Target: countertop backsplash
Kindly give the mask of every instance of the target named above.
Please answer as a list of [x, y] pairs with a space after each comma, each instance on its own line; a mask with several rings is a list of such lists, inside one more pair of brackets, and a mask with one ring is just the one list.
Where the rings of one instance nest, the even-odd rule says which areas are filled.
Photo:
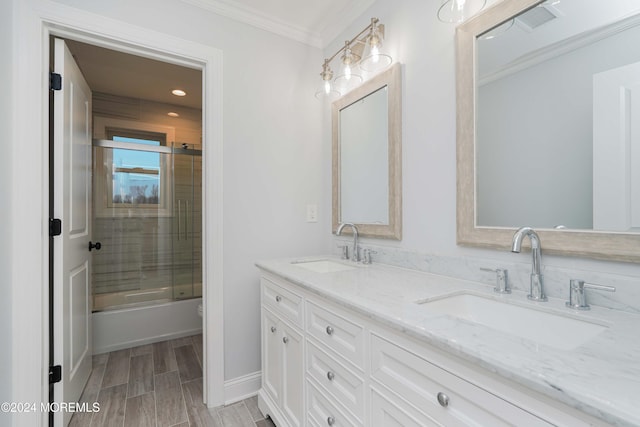
[[[410, 251], [400, 248], [362, 243], [361, 248], [366, 248], [376, 252], [372, 257], [374, 263], [379, 263], [493, 285], [496, 277], [495, 273], [481, 270], [481, 268], [495, 269], [500, 268], [508, 270], [509, 285], [513, 289], [528, 291], [530, 282], [531, 266], [530, 256], [526, 258], [528, 262], [520, 261], [523, 257], [518, 255], [519, 261], [510, 262], [495, 259], [465, 256], [461, 257], [433, 255]], [[616, 287], [616, 292], [587, 291], [587, 302], [592, 305], [640, 314], [640, 278], [636, 277], [581, 269], [562, 268], [551, 265], [545, 265], [543, 252], [542, 272], [544, 279], [544, 291], [547, 296], [568, 299], [570, 279], [578, 279], [588, 282]], [[341, 256], [341, 250], [336, 243], [333, 255]], [[337, 240], [341, 244], [351, 244], [351, 239]]]

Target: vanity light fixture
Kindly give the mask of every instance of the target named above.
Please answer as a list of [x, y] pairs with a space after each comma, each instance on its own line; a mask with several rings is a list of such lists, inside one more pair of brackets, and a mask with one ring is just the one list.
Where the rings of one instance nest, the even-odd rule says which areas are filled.
[[345, 41], [345, 46], [343, 50], [344, 52], [341, 58], [342, 65], [341, 74], [335, 78], [335, 83], [340, 92], [346, 92], [363, 81], [362, 76], [357, 73], [358, 61], [362, 58], [353, 52], [350, 46], [350, 41]]
[[383, 26], [378, 25], [378, 21], [376, 18], [372, 18], [369, 34], [366, 39], [365, 52], [364, 57], [360, 63], [360, 67], [364, 70], [370, 72], [375, 72], [380, 71], [390, 65], [392, 61], [392, 57], [380, 51], [384, 37]]
[[486, 4], [486, 0], [444, 0], [437, 14], [439, 20], [446, 23], [460, 23], [482, 10]]
[[[345, 45], [324, 61], [320, 75], [322, 80], [321, 86], [315, 93], [316, 98], [334, 98], [352, 89], [363, 81], [363, 76], [357, 71], [362, 70], [368, 73], [375, 73], [388, 67], [392, 62], [392, 57], [380, 51], [384, 37], [384, 25], [380, 24], [378, 18], [371, 18], [371, 23], [352, 39], [345, 41]], [[341, 54], [340, 74], [332, 81], [334, 75], [330, 65], [331, 61]]]

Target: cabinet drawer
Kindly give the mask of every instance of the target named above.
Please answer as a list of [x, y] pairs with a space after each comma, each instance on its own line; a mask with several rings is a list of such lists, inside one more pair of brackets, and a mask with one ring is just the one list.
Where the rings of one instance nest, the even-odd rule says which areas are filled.
[[262, 303], [269, 307], [274, 313], [298, 326], [302, 327], [303, 318], [302, 309], [302, 297], [289, 290], [281, 287], [266, 277], [261, 278], [262, 298]]
[[307, 332], [322, 344], [327, 346], [352, 363], [359, 369], [362, 370], [364, 365], [364, 331], [362, 326], [357, 324], [338, 314], [335, 310], [332, 312], [322, 308], [308, 301], [307, 306]]
[[394, 426], [411, 427], [443, 427], [443, 425], [428, 417], [397, 397], [381, 390], [374, 386], [371, 386], [371, 427], [390, 427]]
[[335, 400], [339, 402], [345, 407], [362, 423], [364, 414], [364, 401], [365, 397], [364, 382], [360, 375], [355, 374], [342, 363], [329, 355], [314, 344], [308, 340], [307, 343], [307, 375], [313, 378], [316, 382], [324, 387]]
[[[462, 426], [490, 426], [494, 427], [518, 425], [535, 426], [550, 426], [552, 425], [514, 405], [434, 365], [418, 355], [414, 354], [379, 336], [371, 334], [371, 377], [403, 397], [414, 406], [447, 427]], [[447, 405], [439, 404], [439, 394], [442, 401], [447, 400]]]
[[348, 427], [361, 426], [362, 424], [358, 422], [344, 411], [338, 407], [332, 399], [323, 394], [309, 379], [307, 382], [308, 391], [307, 396], [308, 399], [307, 406], [308, 421], [310, 425], [314, 425], [320, 427]]

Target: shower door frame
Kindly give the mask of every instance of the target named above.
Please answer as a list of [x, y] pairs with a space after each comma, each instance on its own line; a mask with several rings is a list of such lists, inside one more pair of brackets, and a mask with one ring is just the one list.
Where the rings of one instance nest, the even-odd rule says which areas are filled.
[[[18, 52], [29, 52], [13, 68], [16, 72], [14, 93], [20, 93], [16, 100], [14, 137], [35, 142], [15, 149], [13, 155], [31, 156], [41, 167], [28, 168], [24, 173], [15, 173], [14, 179], [24, 179], [23, 187], [33, 190], [31, 197], [40, 208], [16, 218], [15, 225], [17, 229], [28, 229], [38, 217], [48, 222], [49, 179], [46, 165], [48, 161], [49, 45], [50, 37], [56, 36], [202, 70], [203, 86], [203, 171], [203, 324], [204, 356], [203, 389], [205, 402], [210, 408], [224, 403], [224, 362], [222, 260], [222, 51], [216, 48], [58, 4], [43, 2], [36, 8], [14, 2], [15, 26], [23, 30], [14, 42]], [[21, 273], [17, 276], [27, 281], [20, 286], [12, 286], [12, 305], [21, 309], [12, 311], [13, 331], [11, 344], [13, 365], [12, 398], [25, 402], [47, 402], [48, 395], [49, 345], [48, 338], [49, 322], [46, 308], [49, 297], [48, 264], [48, 234], [38, 231], [22, 235], [20, 242], [14, 233], [12, 240], [17, 253], [25, 253], [32, 248], [39, 248], [31, 259], [17, 260], [14, 266]], [[15, 426], [47, 425], [48, 413], [32, 413], [13, 418]]]

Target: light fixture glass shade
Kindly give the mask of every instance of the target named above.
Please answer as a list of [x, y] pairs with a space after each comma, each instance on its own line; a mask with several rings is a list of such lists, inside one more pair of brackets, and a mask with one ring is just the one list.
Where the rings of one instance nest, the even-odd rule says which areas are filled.
[[357, 73], [358, 60], [359, 61], [361, 57], [352, 52], [348, 40], [345, 44], [344, 54], [341, 58], [342, 66], [339, 75], [336, 77], [335, 82], [337, 88], [341, 93], [345, 93], [349, 91], [354, 87], [362, 83], [363, 79], [361, 75]]
[[320, 84], [315, 93], [315, 97], [318, 99], [326, 99], [330, 100], [337, 99], [341, 94], [334, 86], [330, 80], [323, 80]]
[[384, 53], [381, 50], [383, 42], [383, 35], [379, 30], [377, 23], [377, 19], [373, 18], [369, 35], [366, 38], [366, 43], [363, 58], [360, 63], [360, 68], [367, 72], [375, 72], [380, 71], [388, 67], [392, 62], [392, 57]]
[[351, 74], [351, 78], [347, 78], [343, 75], [339, 76], [335, 79], [335, 89], [339, 91], [341, 94], [345, 94], [361, 84], [363, 81], [363, 77], [358, 74]]
[[482, 10], [486, 4], [486, 0], [443, 0], [443, 5], [439, 8], [437, 16], [439, 20], [446, 23], [460, 23]]
[[322, 72], [320, 74], [322, 80], [318, 88], [315, 93], [315, 97], [318, 99], [334, 99], [340, 96], [340, 92], [337, 91], [332, 83], [333, 76], [333, 72], [330, 67], [329, 60], [325, 59]]

